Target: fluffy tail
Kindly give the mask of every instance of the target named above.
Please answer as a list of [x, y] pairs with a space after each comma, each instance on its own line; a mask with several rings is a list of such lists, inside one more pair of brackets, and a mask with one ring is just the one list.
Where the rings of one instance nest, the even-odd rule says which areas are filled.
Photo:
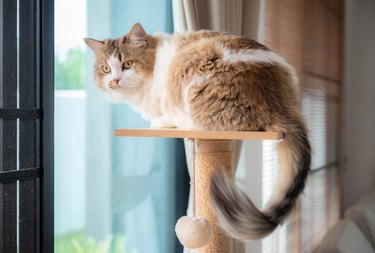
[[291, 123], [281, 128], [285, 131], [285, 139], [278, 144], [279, 162], [280, 165], [277, 183], [271, 199], [267, 204], [265, 210], [261, 211], [256, 207], [243, 191], [236, 187], [233, 179], [229, 177], [223, 169], [218, 169], [214, 174], [211, 183], [211, 197], [219, 224], [230, 236], [240, 240], [249, 240], [260, 239], [271, 233], [285, 218], [289, 214], [300, 194], [304, 188], [307, 176], [310, 170], [311, 156], [311, 149], [308, 141], [306, 128], [302, 120], [297, 118]]

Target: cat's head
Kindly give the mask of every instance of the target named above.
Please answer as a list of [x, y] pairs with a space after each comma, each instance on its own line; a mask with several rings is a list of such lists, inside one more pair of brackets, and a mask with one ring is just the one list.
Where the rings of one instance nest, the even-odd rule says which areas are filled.
[[108, 39], [101, 41], [89, 38], [84, 39], [87, 45], [92, 49], [95, 54], [96, 60], [94, 68], [95, 78], [98, 87], [102, 89], [112, 100], [119, 101], [127, 100], [135, 93], [141, 91], [144, 87], [148, 85], [153, 75], [153, 69], [155, 60], [156, 42], [153, 37], [148, 36], [141, 25], [137, 23], [131, 29], [129, 33], [117, 39]]

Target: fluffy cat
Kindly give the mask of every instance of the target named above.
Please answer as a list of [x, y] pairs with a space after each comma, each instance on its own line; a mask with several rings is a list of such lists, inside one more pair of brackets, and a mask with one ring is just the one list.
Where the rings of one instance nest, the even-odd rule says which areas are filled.
[[299, 109], [296, 85], [297, 80], [294, 69], [280, 56], [257, 42], [243, 37], [215, 32], [207, 31], [169, 35], [164, 34], [148, 35], [138, 22], [132, 28], [129, 33], [115, 40], [109, 39], [102, 41], [91, 39], [85, 39], [86, 44], [95, 52], [96, 60], [94, 69], [97, 86], [114, 101], [121, 101], [129, 103], [146, 119], [150, 121], [152, 127], [171, 127], [207, 130], [277, 131], [285, 132], [285, 139], [278, 144], [279, 161], [280, 167], [277, 183], [273, 195], [264, 210], [260, 211], [252, 202], [235, 184], [233, 179], [226, 175], [224, 170], [218, 170], [213, 176], [210, 187], [212, 200], [219, 224], [230, 236], [242, 240], [261, 238], [271, 233], [285, 218], [291, 211], [304, 187], [307, 176], [310, 169], [311, 151], [307, 136], [307, 130]]

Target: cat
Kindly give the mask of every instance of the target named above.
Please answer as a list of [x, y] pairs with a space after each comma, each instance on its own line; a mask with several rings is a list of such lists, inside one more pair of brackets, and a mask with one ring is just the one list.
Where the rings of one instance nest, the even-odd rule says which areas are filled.
[[171, 127], [202, 130], [275, 131], [283, 132], [286, 138], [278, 144], [279, 161], [280, 165], [278, 179], [271, 199], [263, 210], [259, 210], [223, 169], [217, 169], [212, 178], [210, 187], [211, 197], [219, 225], [232, 237], [242, 240], [260, 239], [271, 233], [287, 216], [292, 211], [299, 196], [303, 190], [310, 169], [311, 152], [306, 125], [299, 109], [299, 102], [297, 88], [297, 78], [293, 67], [277, 54], [258, 42], [240, 36], [205, 30], [195, 32], [170, 35], [161, 33], [153, 35], [147, 34], [142, 26], [137, 22], [127, 34], [117, 39], [108, 39], [101, 41], [88, 38], [84, 39], [86, 43], [95, 53], [96, 61], [94, 69], [96, 84], [111, 100], [130, 103], [143, 117], [151, 122], [151, 127]]

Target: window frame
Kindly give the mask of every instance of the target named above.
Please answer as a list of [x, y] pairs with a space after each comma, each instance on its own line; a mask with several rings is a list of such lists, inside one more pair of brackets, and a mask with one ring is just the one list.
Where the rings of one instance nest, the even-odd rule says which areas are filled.
[[0, 211], [2, 224], [1, 233], [1, 251], [14, 252], [53, 252], [54, 248], [53, 234], [54, 228], [53, 213], [54, 193], [53, 195], [54, 183], [53, 172], [54, 168], [53, 153], [54, 72], [54, 1], [23, 1], [19, 0], [1, 2], [0, 7], [1, 18], [0, 23], [0, 34], [6, 34], [0, 42], [1, 71], [0, 76], [1, 80], [0, 93], [2, 98], [0, 111], [1, 127], [1, 145], [6, 145], [1, 154], [2, 166], [0, 173], [1, 195], [1, 207]]
[[39, 37], [40, 41], [39, 45], [40, 55], [40, 65], [41, 87], [40, 91], [41, 105], [43, 112], [43, 117], [41, 125], [41, 165], [43, 169], [43, 174], [41, 180], [41, 252], [45, 253], [54, 252], [54, 87], [54, 13], [54, 1], [48, 1], [38, 0], [41, 2], [40, 21], [40, 32]]

